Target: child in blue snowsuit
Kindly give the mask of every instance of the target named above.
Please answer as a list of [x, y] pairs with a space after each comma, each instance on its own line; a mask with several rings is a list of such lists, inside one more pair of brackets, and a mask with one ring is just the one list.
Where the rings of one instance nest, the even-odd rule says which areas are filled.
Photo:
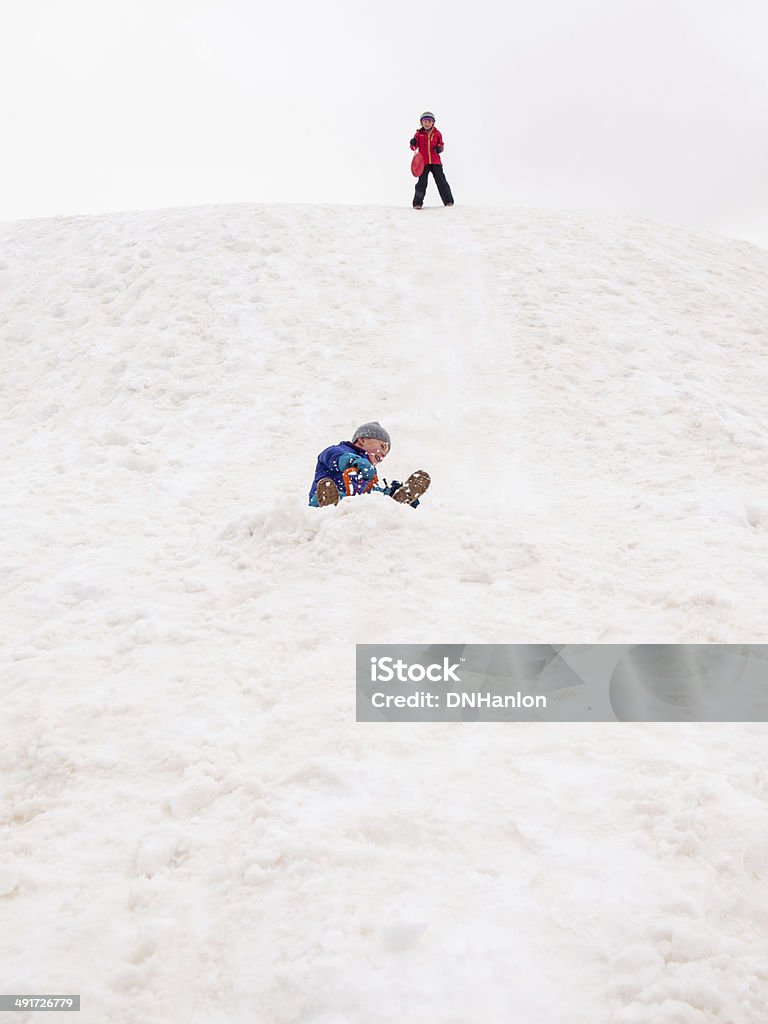
[[418, 499], [426, 490], [430, 482], [429, 475], [423, 471], [414, 472], [403, 485], [396, 481], [380, 486], [376, 466], [388, 455], [391, 445], [390, 435], [376, 420], [362, 424], [355, 432], [351, 441], [342, 441], [323, 450], [318, 457], [313, 484], [309, 493], [309, 505], [315, 507], [335, 505], [344, 497], [358, 495], [377, 491], [395, 498], [398, 502], [418, 505]]

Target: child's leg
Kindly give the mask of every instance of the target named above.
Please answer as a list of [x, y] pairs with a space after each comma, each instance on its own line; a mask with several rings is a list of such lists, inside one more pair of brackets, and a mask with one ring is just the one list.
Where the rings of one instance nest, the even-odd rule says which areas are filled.
[[416, 208], [420, 208], [423, 204], [427, 186], [429, 171], [429, 165], [427, 165], [417, 181], [415, 187], [413, 202], [413, 206]]
[[442, 165], [432, 165], [433, 174], [441, 199], [445, 205], [453, 205], [454, 202], [450, 187], [445, 177], [444, 171]]

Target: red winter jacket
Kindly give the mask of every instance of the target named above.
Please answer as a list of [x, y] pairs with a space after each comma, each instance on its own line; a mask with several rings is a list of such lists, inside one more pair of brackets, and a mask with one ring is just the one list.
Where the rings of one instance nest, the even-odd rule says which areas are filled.
[[443, 139], [439, 130], [434, 126], [428, 131], [422, 126], [416, 131], [414, 137], [418, 144], [418, 149], [424, 160], [425, 164], [440, 164], [442, 163], [439, 153], [434, 152], [436, 146], [443, 146]]

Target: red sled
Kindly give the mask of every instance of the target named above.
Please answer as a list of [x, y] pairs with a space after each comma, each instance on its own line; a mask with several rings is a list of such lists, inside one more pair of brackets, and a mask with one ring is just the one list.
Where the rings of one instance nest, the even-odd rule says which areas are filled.
[[414, 154], [411, 164], [411, 171], [414, 177], [420, 177], [423, 172], [425, 164], [422, 154], [417, 150]]

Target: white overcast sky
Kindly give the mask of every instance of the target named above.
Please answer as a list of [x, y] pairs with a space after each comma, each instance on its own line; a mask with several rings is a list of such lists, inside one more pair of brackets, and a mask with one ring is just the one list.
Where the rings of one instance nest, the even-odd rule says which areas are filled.
[[412, 195], [408, 141], [424, 108], [434, 109], [446, 142], [444, 164], [458, 204], [541, 206], [655, 219], [740, 237], [768, 247], [768, 3], [763, 0], [488, 0], [367, 3], [353, 0], [0, 0], [0, 139], [0, 220], [67, 214], [229, 202], [293, 202], [408, 205]]

